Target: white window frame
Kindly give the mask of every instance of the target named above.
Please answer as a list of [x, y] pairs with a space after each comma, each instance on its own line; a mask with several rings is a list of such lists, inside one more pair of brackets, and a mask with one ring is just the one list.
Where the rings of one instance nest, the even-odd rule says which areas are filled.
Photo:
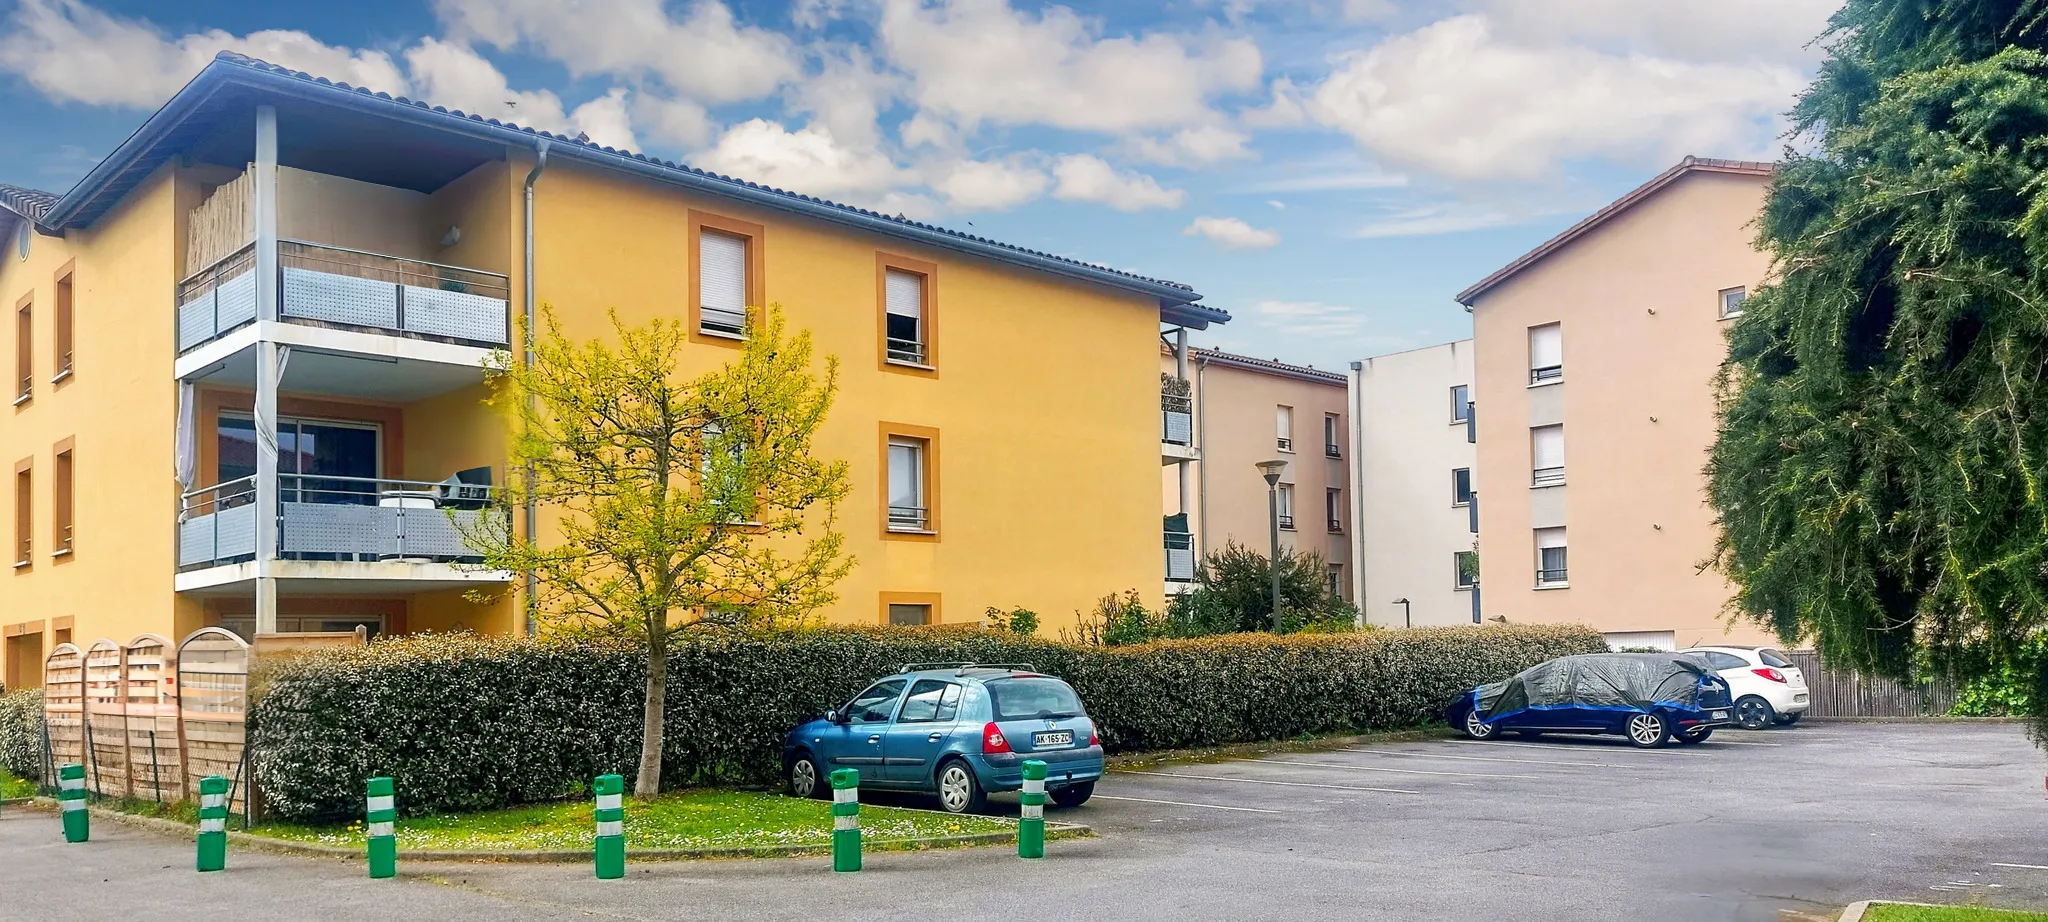
[[[887, 445], [889, 496], [885, 497], [888, 531], [902, 533], [923, 534], [931, 532], [931, 506], [929, 468], [930, 458], [930, 440], [902, 435], [889, 435]], [[910, 473], [910, 481], [914, 488], [915, 505], [898, 506], [896, 499], [898, 448], [912, 449], [915, 467]], [[899, 516], [899, 509], [905, 511]]]
[[[1568, 531], [1564, 526], [1534, 529], [1534, 538], [1536, 558], [1536, 589], [1564, 588], [1569, 586]], [[1563, 565], [1556, 567], [1546, 567], [1545, 550], [1555, 550], [1560, 552], [1557, 562]], [[1555, 578], [1545, 578], [1550, 573], [1561, 574]]]
[[1476, 588], [1479, 584], [1476, 576], [1471, 582], [1466, 581], [1464, 573], [1464, 561], [1467, 556], [1476, 557], [1478, 552], [1471, 550], [1459, 550], [1453, 552], [1453, 585], [1454, 591], [1462, 591]]
[[1295, 530], [1293, 503], [1294, 493], [1294, 484], [1288, 483], [1281, 483], [1276, 485], [1277, 499], [1277, 513], [1280, 519], [1280, 528], [1284, 530]]
[[[1473, 492], [1473, 482], [1471, 474], [1471, 468], [1453, 468], [1451, 472], [1453, 491], [1453, 508], [1462, 508], [1469, 507], [1471, 496]], [[1465, 472], [1465, 499], [1459, 500], [1457, 494], [1458, 473]]]
[[[750, 263], [753, 257], [754, 238], [703, 226], [698, 232], [698, 267], [697, 290], [693, 294], [698, 304], [698, 335], [744, 340], [746, 336], [747, 284]], [[733, 309], [724, 305], [714, 306], [706, 303], [706, 283], [712, 278], [710, 248], [713, 240], [736, 242], [739, 248], [739, 262], [737, 282], [739, 287], [738, 330], [710, 327], [714, 312], [722, 317], [732, 315]]]
[[[1468, 422], [1471, 409], [1470, 385], [1462, 384], [1450, 387], [1450, 396], [1452, 408], [1450, 424], [1455, 425], [1462, 425]], [[1463, 399], [1459, 399], [1463, 391]]]
[[[1531, 489], [1561, 486], [1566, 483], [1566, 444], [1564, 427], [1561, 423], [1530, 428], [1531, 462]], [[1547, 458], [1541, 449], [1550, 433], [1554, 433], [1556, 458]], [[1556, 461], [1547, 465], [1545, 461]]]
[[1564, 377], [1564, 369], [1561, 322], [1528, 327], [1529, 365], [1530, 369], [1529, 386], [1543, 386], [1561, 382]]
[[[1740, 305], [1747, 299], [1748, 294], [1746, 286], [1737, 287], [1720, 290], [1717, 298], [1719, 314], [1719, 319], [1724, 320], [1734, 319], [1743, 315], [1744, 311]], [[1730, 310], [1730, 301], [1731, 295], [1734, 299], [1734, 309]]]
[[[917, 338], [914, 342], [915, 349], [897, 349], [894, 344], [899, 340], [887, 337], [885, 316], [885, 354], [889, 363], [921, 368], [930, 368], [929, 303], [929, 278], [926, 274], [893, 267], [885, 267], [884, 272], [885, 315], [911, 317], [917, 323]], [[907, 313], [894, 309], [899, 307], [899, 276], [904, 280], [903, 286], [915, 285], [913, 312]]]
[[1293, 407], [1284, 405], [1276, 405], [1276, 444], [1279, 451], [1293, 453], [1294, 449], [1292, 433]]

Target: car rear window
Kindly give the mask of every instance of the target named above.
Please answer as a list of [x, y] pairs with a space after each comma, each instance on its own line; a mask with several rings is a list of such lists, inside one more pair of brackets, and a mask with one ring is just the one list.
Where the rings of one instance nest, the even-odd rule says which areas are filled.
[[1772, 649], [1760, 649], [1758, 653], [1763, 664], [1770, 667], [1779, 668], [1793, 667], [1795, 664], [1788, 660], [1782, 652]]
[[996, 680], [985, 683], [991, 694], [996, 720], [1010, 720], [1029, 719], [1044, 716], [1077, 716], [1084, 713], [1080, 700], [1074, 691], [1061, 680], [1049, 678], [1014, 678]]

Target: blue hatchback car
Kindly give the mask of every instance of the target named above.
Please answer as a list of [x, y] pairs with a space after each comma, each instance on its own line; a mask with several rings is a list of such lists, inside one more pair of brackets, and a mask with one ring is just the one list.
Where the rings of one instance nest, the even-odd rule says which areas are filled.
[[790, 794], [801, 797], [828, 797], [827, 774], [842, 767], [859, 769], [861, 787], [935, 794], [945, 812], [962, 813], [984, 809], [988, 794], [1022, 788], [1022, 762], [1033, 758], [1048, 763], [1048, 799], [1062, 807], [1077, 807], [1088, 800], [1104, 768], [1103, 748], [1077, 693], [1062, 679], [1038, 673], [1030, 664], [906, 664], [900, 673], [874, 682], [843, 705], [794, 729], [785, 739], [783, 757]]

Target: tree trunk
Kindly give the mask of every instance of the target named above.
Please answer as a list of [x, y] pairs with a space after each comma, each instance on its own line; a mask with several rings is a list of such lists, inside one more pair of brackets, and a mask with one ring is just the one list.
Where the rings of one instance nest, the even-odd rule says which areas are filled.
[[647, 640], [648, 662], [643, 727], [643, 745], [634, 787], [634, 795], [637, 799], [652, 798], [660, 793], [665, 707], [666, 669], [666, 633], [652, 630]]

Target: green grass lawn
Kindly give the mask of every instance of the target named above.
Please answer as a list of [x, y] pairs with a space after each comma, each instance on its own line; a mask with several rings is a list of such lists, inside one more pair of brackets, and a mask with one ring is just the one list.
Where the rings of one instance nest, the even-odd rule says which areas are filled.
[[[676, 849], [829, 846], [832, 823], [828, 801], [802, 800], [776, 794], [698, 789], [664, 795], [650, 802], [627, 799], [626, 837], [630, 848]], [[585, 800], [472, 813], [402, 819], [398, 824], [399, 849], [464, 850], [573, 850], [590, 848], [593, 832], [593, 803]], [[956, 817], [938, 813], [863, 804], [860, 820], [866, 842], [1008, 832], [1016, 827], [1009, 821], [984, 817]], [[250, 831], [257, 834], [321, 845], [354, 848], [364, 845], [362, 823], [358, 821], [339, 828], [265, 823]]]
[[2048, 914], [2006, 911], [1973, 907], [1929, 907], [1882, 905], [1872, 907], [1862, 918], [1868, 922], [2048, 922]]
[[35, 792], [35, 786], [32, 782], [19, 778], [4, 768], [0, 768], [0, 799], [11, 799], [32, 796]]

